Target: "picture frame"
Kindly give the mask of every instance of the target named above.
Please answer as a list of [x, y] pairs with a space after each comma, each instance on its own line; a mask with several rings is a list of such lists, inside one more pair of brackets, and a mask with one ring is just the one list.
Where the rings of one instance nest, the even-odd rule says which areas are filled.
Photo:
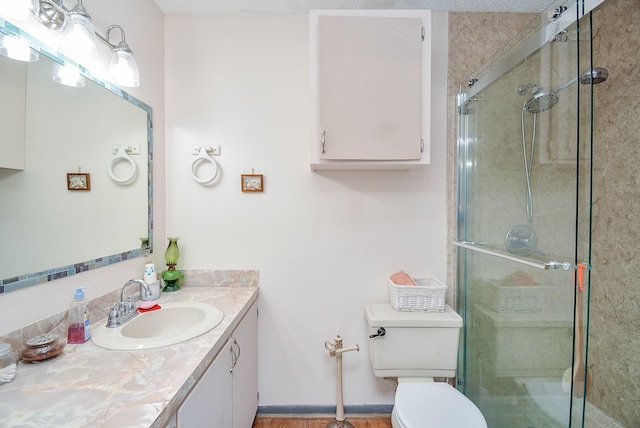
[[91, 190], [90, 181], [90, 173], [67, 173], [67, 189], [71, 191], [87, 191]]
[[264, 183], [262, 174], [241, 174], [241, 188], [242, 192], [264, 192]]

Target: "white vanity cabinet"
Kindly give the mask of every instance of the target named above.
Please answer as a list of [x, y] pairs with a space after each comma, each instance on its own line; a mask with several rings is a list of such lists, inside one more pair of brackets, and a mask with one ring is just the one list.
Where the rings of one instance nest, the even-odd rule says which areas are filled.
[[172, 414], [168, 421], [167, 421], [163, 427], [164, 428], [177, 428], [176, 413]]
[[[430, 163], [432, 60], [432, 13], [427, 10], [402, 11], [398, 10], [371, 11], [361, 10], [319, 10], [310, 12], [310, 63], [312, 102], [311, 170], [409, 169]], [[446, 65], [443, 80], [446, 88]]]
[[178, 409], [176, 415], [178, 428], [204, 428], [217, 427], [250, 428], [257, 410], [258, 399], [257, 380], [257, 304], [254, 303], [217, 356]]
[[[237, 428], [251, 428], [258, 406], [258, 363], [257, 340], [257, 303], [254, 304], [236, 329], [228, 345], [228, 349], [232, 349], [232, 372], [233, 412], [232, 427]], [[235, 365], [233, 360], [235, 357]]]

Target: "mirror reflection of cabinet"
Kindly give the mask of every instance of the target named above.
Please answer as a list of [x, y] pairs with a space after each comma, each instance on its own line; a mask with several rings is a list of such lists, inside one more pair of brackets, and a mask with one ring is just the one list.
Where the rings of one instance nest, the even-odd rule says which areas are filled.
[[17, 61], [3, 60], [0, 64], [0, 92], [4, 101], [0, 104], [0, 123], [2, 127], [2, 134], [0, 138], [0, 168], [4, 168], [20, 170], [24, 169], [25, 161], [25, 131], [26, 87], [26, 63]]
[[431, 59], [431, 15], [429, 11], [313, 11], [310, 16], [312, 103], [312, 170], [333, 169], [405, 169], [429, 163]]

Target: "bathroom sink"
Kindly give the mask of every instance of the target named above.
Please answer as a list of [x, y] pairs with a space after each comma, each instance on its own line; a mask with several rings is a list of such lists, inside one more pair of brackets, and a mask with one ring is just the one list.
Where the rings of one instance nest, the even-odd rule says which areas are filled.
[[137, 350], [155, 348], [176, 344], [193, 338], [205, 333], [215, 327], [222, 321], [224, 314], [221, 310], [214, 306], [199, 302], [191, 301], [187, 302], [160, 303], [161, 309], [142, 313], [118, 328], [107, 328], [104, 322], [99, 323], [92, 331], [92, 340], [96, 345], [107, 349], [118, 350]]

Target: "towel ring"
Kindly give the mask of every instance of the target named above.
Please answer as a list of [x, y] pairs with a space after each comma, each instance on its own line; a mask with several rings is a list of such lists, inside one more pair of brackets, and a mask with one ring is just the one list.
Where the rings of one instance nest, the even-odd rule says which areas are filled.
[[[112, 180], [120, 184], [126, 184], [132, 181], [136, 178], [137, 172], [137, 166], [133, 159], [128, 155], [124, 146], [119, 146], [115, 157], [110, 164], [108, 172]], [[121, 178], [117, 177], [114, 171], [114, 166], [123, 161], [128, 162], [131, 166], [131, 174], [127, 176]]]
[[[218, 165], [215, 161], [207, 152], [206, 148], [202, 147], [200, 150], [198, 157], [194, 161], [192, 165], [191, 172], [192, 178], [197, 182], [201, 184], [208, 184], [212, 182], [216, 179], [219, 170]], [[213, 176], [210, 178], [198, 178], [197, 171], [199, 167], [203, 162], [207, 162], [211, 163], [214, 169]]]

